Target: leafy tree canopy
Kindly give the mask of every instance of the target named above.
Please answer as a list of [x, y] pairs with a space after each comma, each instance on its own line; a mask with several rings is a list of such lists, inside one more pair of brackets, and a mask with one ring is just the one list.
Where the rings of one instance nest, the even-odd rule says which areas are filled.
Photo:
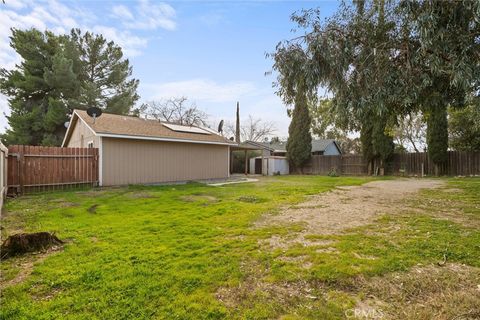
[[[437, 162], [443, 161], [446, 150], [446, 106], [461, 106], [467, 93], [478, 92], [480, 75], [480, 41], [480, 1], [429, 1], [411, 0], [389, 1], [378, 0], [369, 2], [358, 0], [351, 5], [345, 4], [330, 18], [321, 21], [319, 9], [304, 10], [293, 15], [292, 19], [303, 33], [299, 37], [279, 43], [274, 54], [274, 68], [278, 73], [277, 83], [278, 93], [288, 105], [294, 102], [298, 83], [304, 83], [309, 100], [316, 100], [319, 88], [327, 88], [334, 96], [332, 108], [344, 128], [376, 133], [387, 133], [404, 115], [420, 110], [424, 112], [430, 127], [430, 151]], [[374, 129], [371, 122], [384, 124], [383, 128]], [[367, 140], [372, 144], [375, 137], [371, 136]], [[383, 139], [378, 135], [377, 142]]]
[[449, 108], [449, 123], [450, 147], [455, 150], [464, 151], [480, 151], [480, 105], [471, 103], [462, 109]]
[[312, 120], [312, 134], [322, 139], [334, 139], [338, 144], [343, 154], [355, 153], [356, 154], [361, 153], [360, 140], [361, 139], [352, 137], [350, 132], [342, 129], [341, 126], [337, 125], [336, 113], [332, 109], [332, 99], [323, 99], [315, 103], [309, 102], [309, 109]]

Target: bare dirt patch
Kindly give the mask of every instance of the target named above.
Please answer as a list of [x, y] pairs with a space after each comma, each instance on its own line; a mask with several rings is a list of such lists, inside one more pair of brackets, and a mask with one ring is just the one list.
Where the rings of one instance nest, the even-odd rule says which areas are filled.
[[289, 225], [298, 223], [304, 225], [304, 230], [299, 237], [310, 234], [334, 234], [352, 228], [368, 224], [374, 221], [379, 215], [395, 213], [403, 210], [407, 199], [412, 197], [422, 189], [442, 187], [443, 182], [439, 180], [417, 179], [397, 179], [393, 180], [375, 181], [360, 186], [342, 187], [329, 192], [323, 193], [313, 196], [307, 201], [298, 205], [287, 208], [278, 215], [265, 215], [256, 223], [256, 227], [275, 225]]
[[379, 277], [367, 278], [360, 277], [354, 280], [355, 294], [365, 298], [358, 300], [357, 309], [377, 310], [383, 319], [437, 319], [441, 320], [454, 319], [480, 319], [480, 268], [451, 263], [441, 267], [433, 265], [425, 266], [416, 266], [408, 272], [400, 273], [394, 273]]
[[286, 305], [298, 303], [302, 300], [314, 300], [320, 298], [315, 295], [315, 288], [310, 285], [307, 281], [283, 282], [273, 282], [265, 281], [264, 277], [268, 274], [268, 270], [253, 262], [244, 262], [241, 266], [242, 271], [246, 274], [246, 278], [241, 281], [237, 286], [221, 287], [217, 290], [215, 295], [217, 299], [230, 309], [234, 309], [247, 306], [252, 303], [260, 300], [280, 302], [281, 305]]
[[32, 272], [35, 264], [43, 262], [47, 257], [56, 253], [64, 249], [57, 246], [49, 249], [40, 253], [35, 253], [31, 254], [21, 257], [15, 258], [14, 266], [19, 269], [18, 273], [11, 279], [7, 280], [0, 276], [0, 289], [2, 289], [14, 285], [18, 284], [24, 281], [28, 278]]
[[[453, 199], [447, 194], [452, 193], [451, 188], [442, 188], [437, 190], [436, 198], [418, 199], [415, 201], [408, 207], [408, 211], [427, 214], [435, 218], [452, 221], [465, 227], [474, 228], [480, 228], [480, 221], [476, 215], [468, 212], [471, 211], [478, 211], [480, 208], [473, 203], [459, 199]], [[457, 189], [461, 191], [453, 191], [456, 194], [460, 194], [462, 189]], [[445, 198], [441, 195], [446, 195]]]
[[128, 193], [127, 196], [128, 198], [135, 199], [146, 199], [155, 198], [157, 197], [148, 192], [144, 191], [138, 191], [140, 192], [136, 192]]
[[62, 198], [57, 198], [59, 199], [56, 199], [48, 200], [55, 205], [54, 208], [59, 207], [63, 208], [76, 207], [80, 205], [77, 203], [71, 202], [67, 200]]
[[[84, 196], [86, 197], [90, 197], [101, 196], [106, 194], [109, 193], [109, 190], [105, 189], [92, 189], [94, 190], [86, 191], [80, 191], [75, 193], [78, 195]], [[119, 188], [111, 187], [111, 189], [117, 189]]]
[[325, 240], [321, 239], [315, 240], [309, 239], [305, 237], [305, 234], [301, 233], [290, 238], [285, 238], [275, 235], [271, 237], [266, 239], [262, 239], [260, 242], [262, 245], [270, 247], [272, 249], [288, 249], [292, 245], [299, 244], [303, 246], [311, 246], [328, 247], [335, 243], [331, 240]]
[[218, 202], [219, 200], [219, 199], [213, 196], [207, 195], [186, 195], [180, 197], [181, 200], [187, 202], [195, 202], [199, 201], [204, 202]]

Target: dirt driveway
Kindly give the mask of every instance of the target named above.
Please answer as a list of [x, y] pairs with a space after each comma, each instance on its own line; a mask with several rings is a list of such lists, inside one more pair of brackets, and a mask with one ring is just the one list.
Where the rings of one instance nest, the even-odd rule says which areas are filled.
[[305, 227], [304, 232], [300, 235], [301, 239], [306, 234], [333, 234], [343, 230], [371, 223], [376, 217], [382, 214], [397, 212], [405, 207], [407, 199], [412, 197], [422, 189], [442, 187], [443, 182], [439, 180], [427, 179], [396, 179], [370, 182], [360, 186], [344, 187], [337, 188], [332, 191], [312, 196], [305, 202], [286, 209], [278, 215], [267, 215], [257, 222], [257, 227], [269, 225], [282, 225], [296, 223], [302, 223]]

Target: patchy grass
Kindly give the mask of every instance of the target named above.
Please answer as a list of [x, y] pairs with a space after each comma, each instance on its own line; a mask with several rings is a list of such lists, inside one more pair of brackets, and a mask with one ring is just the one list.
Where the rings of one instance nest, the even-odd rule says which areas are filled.
[[[264, 213], [274, 213], [282, 208], [298, 205], [306, 196], [329, 190], [337, 186], [357, 185], [370, 180], [365, 178], [341, 178], [302, 176], [264, 178], [260, 182], [215, 187], [193, 184], [176, 186], [135, 187], [83, 192], [62, 192], [19, 198], [7, 203], [2, 238], [15, 231], [53, 231], [68, 242], [62, 251], [36, 261], [35, 255], [2, 261], [2, 283], [13, 282], [2, 291], [1, 319], [50, 319], [54, 318], [143, 319], [159, 318], [180, 319], [211, 319], [234, 318], [257, 319], [342, 319], [348, 310], [375, 308], [390, 318], [413, 319], [416, 313], [424, 320], [435, 310], [437, 318], [465, 314], [478, 307], [480, 255], [480, 232], [476, 224], [480, 218], [480, 179], [450, 179], [445, 189], [432, 191], [426, 190], [416, 199], [404, 204], [406, 210], [393, 215], [386, 215], [370, 225], [349, 230], [345, 233], [332, 235], [310, 235], [301, 242], [282, 248], [266, 245], [273, 238], [291, 236], [302, 230], [302, 226], [252, 228], [253, 223]], [[32, 268], [31, 274], [20, 282], [13, 281], [26, 263]], [[402, 308], [403, 313], [395, 313], [395, 308]], [[427, 201], [432, 201], [424, 208], [419, 207]], [[445, 267], [436, 266], [445, 260]]]
[[[229, 316], [229, 309], [214, 296], [217, 288], [241, 281], [243, 275], [240, 266], [246, 257], [255, 256], [258, 249], [257, 238], [266, 236], [272, 232], [288, 233], [288, 230], [249, 230], [250, 224], [263, 213], [277, 210], [281, 205], [298, 203], [307, 195], [329, 190], [335, 186], [361, 184], [368, 180], [360, 178], [281, 177], [263, 180], [259, 183], [210, 187], [198, 184], [186, 185], [118, 188], [104, 191], [60, 192], [19, 198], [6, 203], [7, 213], [2, 223], [5, 228], [2, 236], [6, 237], [11, 232], [48, 230], [69, 241], [62, 252], [51, 256], [36, 264], [30, 276], [21, 283], [2, 289], [2, 318], [83, 318], [120, 319], [163, 317], [184, 319], [201, 317], [214, 319]], [[15, 258], [2, 263], [2, 273], [8, 282], [20, 272]], [[257, 199], [244, 202], [238, 199]]]

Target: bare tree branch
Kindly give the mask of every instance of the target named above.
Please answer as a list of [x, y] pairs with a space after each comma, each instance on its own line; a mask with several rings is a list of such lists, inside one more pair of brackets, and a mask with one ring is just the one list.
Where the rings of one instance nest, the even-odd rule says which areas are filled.
[[[276, 128], [273, 122], [265, 122], [260, 119], [256, 119], [249, 115], [248, 119], [244, 119], [241, 123], [240, 130], [241, 141], [262, 141], [272, 135], [276, 132]], [[235, 123], [227, 122], [224, 129], [226, 135], [235, 137], [236, 128]]]
[[394, 131], [394, 137], [397, 144], [402, 146], [406, 148], [407, 150], [412, 148], [416, 152], [420, 152], [422, 148], [426, 145], [426, 125], [423, 118], [422, 114], [418, 113], [412, 113], [414, 114], [409, 114], [402, 119]]
[[143, 104], [140, 108], [140, 113], [145, 116], [151, 118], [161, 121], [176, 123], [182, 125], [188, 125], [207, 126], [208, 115], [203, 111], [198, 109], [195, 103], [187, 104], [188, 97], [175, 97], [166, 100], [156, 101], [151, 101]]

